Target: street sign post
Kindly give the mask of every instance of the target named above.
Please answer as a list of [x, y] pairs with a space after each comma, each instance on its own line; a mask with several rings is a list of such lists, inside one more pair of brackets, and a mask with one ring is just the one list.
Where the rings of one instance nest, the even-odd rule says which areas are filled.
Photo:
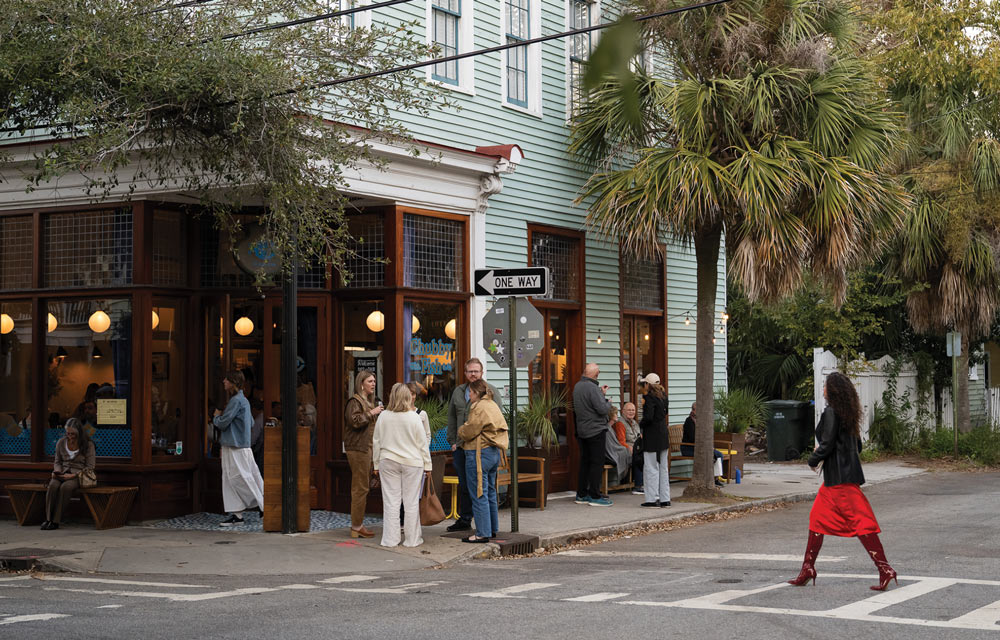
[[474, 282], [475, 286], [475, 295], [512, 296], [520, 296], [545, 295], [549, 290], [549, 273], [547, 267], [527, 267], [507, 269], [483, 269], [475, 270]]
[[946, 333], [946, 354], [952, 358], [952, 398], [953, 420], [954, 456], [958, 455], [958, 375], [958, 359], [962, 354], [962, 336], [961, 332], [954, 331]]
[[510, 296], [496, 302], [483, 319], [484, 347], [492, 359], [499, 365], [508, 369], [510, 394], [508, 427], [511, 438], [510, 472], [511, 476], [511, 532], [517, 532], [519, 527], [518, 518], [519, 493], [517, 479], [517, 383], [516, 368], [528, 366], [544, 345], [544, 318], [527, 299]]

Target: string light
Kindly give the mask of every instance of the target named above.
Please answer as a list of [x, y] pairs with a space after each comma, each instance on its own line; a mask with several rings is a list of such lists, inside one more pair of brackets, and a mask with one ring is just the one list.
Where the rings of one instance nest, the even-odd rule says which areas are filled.
[[596, 341], [597, 344], [601, 344], [602, 342], [602, 338], [601, 331], [599, 328], [598, 335]]

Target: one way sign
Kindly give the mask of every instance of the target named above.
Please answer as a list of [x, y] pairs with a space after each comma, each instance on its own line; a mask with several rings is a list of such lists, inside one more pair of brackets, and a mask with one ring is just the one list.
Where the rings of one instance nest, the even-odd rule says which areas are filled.
[[540, 296], [549, 292], [549, 276], [547, 267], [529, 267], [525, 268], [475, 270], [475, 295], [512, 296]]

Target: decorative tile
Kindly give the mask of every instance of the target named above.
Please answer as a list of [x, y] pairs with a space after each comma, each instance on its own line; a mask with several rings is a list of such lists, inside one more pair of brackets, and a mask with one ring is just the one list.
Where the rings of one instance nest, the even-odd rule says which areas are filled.
[[[153, 528], [183, 530], [220, 531], [228, 531], [246, 533], [263, 532], [261, 516], [255, 511], [243, 513], [245, 523], [228, 527], [223, 527], [219, 524], [226, 519], [229, 515], [204, 512], [186, 515], [159, 522], [149, 526]], [[350, 527], [350, 515], [331, 511], [312, 510], [310, 516], [310, 531], [321, 531], [345, 528]], [[381, 526], [382, 518], [366, 516], [363, 523], [368, 526]]]

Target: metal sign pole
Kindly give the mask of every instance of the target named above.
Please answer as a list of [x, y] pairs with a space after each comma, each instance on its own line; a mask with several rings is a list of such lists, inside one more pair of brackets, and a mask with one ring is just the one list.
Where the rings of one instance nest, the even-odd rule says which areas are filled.
[[509, 422], [508, 420], [509, 434], [514, 434], [510, 441], [510, 474], [511, 482], [510, 486], [511, 504], [511, 533], [517, 533], [519, 528], [518, 515], [519, 498], [517, 470], [518, 472], [517, 441], [517, 396], [516, 367], [517, 363], [516, 350], [516, 297], [510, 296], [508, 300], [508, 322], [509, 330], [507, 343], [508, 349], [510, 396]]
[[958, 420], [958, 357], [960, 354], [961, 344], [961, 337], [955, 338], [956, 333], [953, 333], [948, 335], [951, 340], [952, 364], [952, 401], [953, 423], [954, 455], [958, 457], [958, 431], [959, 427]]

